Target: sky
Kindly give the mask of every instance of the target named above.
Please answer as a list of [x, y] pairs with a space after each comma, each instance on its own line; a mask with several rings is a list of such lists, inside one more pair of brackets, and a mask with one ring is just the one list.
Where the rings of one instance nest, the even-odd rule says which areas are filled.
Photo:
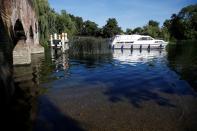
[[149, 20], [155, 20], [159, 22], [161, 27], [165, 20], [170, 18], [173, 13], [177, 13], [184, 7], [188, 5], [197, 3], [197, 0], [48, 0], [50, 4], [50, 6], [56, 10], [58, 12], [59, 12], [64, 9], [65, 10], [69, 13], [78, 16], [82, 17], [85, 20], [90, 20], [95, 22], [101, 27], [105, 25], [108, 18], [116, 18], [120, 27], [124, 30], [127, 28], [132, 28], [141, 27], [147, 24]]

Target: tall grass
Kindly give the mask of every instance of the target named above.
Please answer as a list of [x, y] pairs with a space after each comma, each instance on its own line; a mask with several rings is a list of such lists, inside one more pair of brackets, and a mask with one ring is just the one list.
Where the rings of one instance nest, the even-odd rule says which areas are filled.
[[111, 48], [110, 43], [108, 39], [99, 38], [91, 37], [77, 37], [73, 38], [70, 42], [69, 52], [73, 54], [106, 54], [111, 52]]

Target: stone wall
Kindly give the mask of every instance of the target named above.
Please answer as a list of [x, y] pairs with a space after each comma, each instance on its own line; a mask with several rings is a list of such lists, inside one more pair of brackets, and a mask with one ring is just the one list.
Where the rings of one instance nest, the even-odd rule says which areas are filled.
[[[2, 20], [5, 26], [9, 33], [10, 37], [14, 44], [14, 52], [13, 54], [14, 64], [25, 64], [29, 63], [30, 65], [31, 59], [25, 59], [30, 57], [25, 57], [30, 55], [33, 53], [40, 53], [44, 52], [44, 48], [40, 46], [39, 41], [38, 25], [38, 21], [35, 10], [34, 9], [32, 0], [0, 0], [0, 11]], [[22, 39], [25, 40], [24, 44], [21, 44], [21, 38], [17, 35], [21, 33], [22, 31], [25, 38]], [[17, 21], [20, 21], [21, 25], [22, 25], [23, 29], [19, 30], [17, 30], [18, 25]], [[25, 49], [26, 51], [23, 50]], [[19, 61], [22, 60], [24, 61]]]

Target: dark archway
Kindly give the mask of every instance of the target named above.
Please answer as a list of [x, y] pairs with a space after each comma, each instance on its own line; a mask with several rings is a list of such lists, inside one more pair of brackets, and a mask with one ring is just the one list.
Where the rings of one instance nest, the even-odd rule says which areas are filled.
[[21, 20], [18, 19], [15, 24], [14, 27], [14, 44], [16, 45], [19, 40], [26, 40], [27, 39], [26, 36], [23, 26]]
[[31, 39], [33, 39], [34, 35], [32, 26], [30, 26], [29, 33]]

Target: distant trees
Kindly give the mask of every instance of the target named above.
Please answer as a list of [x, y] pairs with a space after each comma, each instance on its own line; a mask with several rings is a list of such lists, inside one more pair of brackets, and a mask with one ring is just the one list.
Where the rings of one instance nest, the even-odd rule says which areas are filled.
[[[82, 36], [89, 36], [109, 38], [114, 36], [114, 35], [123, 33], [122, 29], [120, 28], [116, 19], [114, 18], [109, 18], [106, 23], [103, 27], [99, 27], [96, 23], [89, 20], [85, 21], [80, 17], [72, 15], [63, 10], [59, 13], [55, 12], [49, 5], [48, 0], [36, 0], [32, 2], [34, 2], [34, 6], [38, 16], [38, 22], [40, 38], [40, 44], [46, 44], [50, 34], [54, 33], [58, 33], [67, 32], [70, 37], [75, 35]], [[128, 28], [124, 34], [136, 34], [149, 35], [155, 38], [162, 38], [166, 40], [172, 40], [197, 39], [197, 4], [194, 5], [191, 5], [184, 8], [177, 14], [172, 15], [171, 19], [165, 21], [162, 27], [159, 26], [159, 22], [151, 20], [143, 27], [138, 27], [134, 29]]]
[[197, 4], [193, 5], [191, 5], [183, 8], [178, 14], [173, 14], [169, 20], [165, 20], [162, 27], [159, 27], [159, 23], [157, 21], [151, 20], [149, 21], [147, 25], [142, 28], [143, 27], [138, 27], [132, 30], [133, 29], [127, 29], [125, 33], [128, 34], [136, 34], [149, 35], [156, 38], [162, 38], [168, 41], [171, 40], [180, 40], [197, 39]]
[[107, 20], [107, 24], [103, 27], [103, 35], [105, 38], [109, 38], [121, 33], [122, 31], [120, 27], [119, 28], [118, 23], [116, 19], [114, 18], [110, 18]]
[[69, 14], [69, 15], [72, 20], [73, 21], [74, 21], [76, 29], [76, 35], [81, 35], [83, 30], [84, 25], [84, 21], [83, 21], [82, 17], [77, 17], [79, 16], [75, 17], [74, 15]]
[[161, 38], [165, 40], [169, 41], [170, 37], [170, 35], [167, 27], [164, 26], [160, 27], [159, 26], [159, 22], [152, 20], [151, 20], [143, 27], [139, 27], [132, 29], [134, 30], [130, 29], [127, 29], [125, 33], [126, 34], [134, 34], [147, 35], [151, 36], [155, 38]]
[[159, 22], [152, 20], [151, 19], [145, 27], [144, 25], [143, 34], [149, 35], [155, 38], [159, 38], [160, 36], [161, 31], [160, 33], [160, 31]]
[[87, 20], [89, 21], [85, 21], [83, 24], [82, 31], [81, 35], [90, 36], [96, 36], [97, 33], [99, 29], [98, 30], [98, 25], [94, 22]]
[[171, 37], [179, 40], [190, 39], [197, 39], [197, 4], [193, 5], [191, 5], [184, 8], [177, 14], [173, 14], [170, 20], [166, 20], [164, 23], [164, 24], [170, 33]]
[[133, 30], [129, 28], [127, 28], [125, 33], [129, 35], [133, 34]]
[[143, 30], [141, 27], [138, 27], [133, 30], [133, 34], [142, 34]]
[[35, 0], [34, 2], [34, 6], [38, 16], [38, 21], [40, 41], [41, 44], [47, 44], [47, 40], [49, 39], [49, 35], [54, 33], [58, 33], [67, 32], [69, 36], [79, 35], [80, 36], [87, 36], [102, 37], [109, 38], [107, 37], [112, 37], [117, 34], [120, 34], [122, 31], [118, 24], [117, 19], [113, 18], [108, 19], [106, 25], [100, 29], [96, 23], [89, 20], [85, 21], [80, 17], [72, 15], [63, 10], [59, 13], [55, 12], [54, 9], [50, 8], [50, 6], [48, 2], [48, 0]]
[[67, 32], [69, 36], [71, 36], [75, 34], [76, 32], [76, 28], [74, 20], [73, 22], [72, 20], [68, 13], [64, 10], [63, 11], [62, 9], [61, 14], [57, 15], [56, 25], [57, 33]]

